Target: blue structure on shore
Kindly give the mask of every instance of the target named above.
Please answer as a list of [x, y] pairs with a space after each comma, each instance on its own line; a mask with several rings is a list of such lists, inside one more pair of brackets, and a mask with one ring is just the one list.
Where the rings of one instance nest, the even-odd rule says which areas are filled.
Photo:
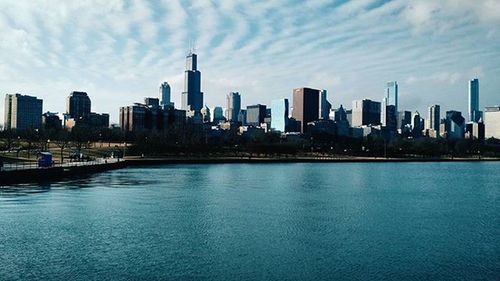
[[48, 152], [40, 152], [40, 156], [38, 160], [38, 166], [41, 167], [52, 167], [52, 162], [53, 164], [52, 157], [52, 153]]

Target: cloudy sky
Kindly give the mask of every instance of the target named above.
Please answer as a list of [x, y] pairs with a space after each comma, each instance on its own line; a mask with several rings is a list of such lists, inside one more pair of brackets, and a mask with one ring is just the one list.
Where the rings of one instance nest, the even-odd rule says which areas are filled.
[[[157, 96], [160, 81], [168, 81], [172, 86], [172, 100], [180, 107], [185, 56], [189, 48], [189, 42], [193, 42], [199, 57], [198, 67], [202, 72], [202, 88], [205, 93], [205, 102], [208, 106], [225, 105], [225, 95], [230, 91], [240, 91], [243, 104], [261, 103], [270, 104], [272, 99], [291, 96], [292, 88], [305, 86], [327, 89], [334, 107], [343, 104], [350, 108], [351, 100], [365, 98], [382, 100], [385, 82], [396, 79], [400, 86], [400, 109], [425, 111], [430, 104], [441, 104], [444, 110], [454, 108], [465, 112], [467, 104], [467, 81], [474, 77], [480, 78], [480, 106], [500, 104], [500, 0], [358, 0], [354, 1], [318, 0], [299, 1], [285, 0], [262, 1], [250, 0], [166, 0], [162, 1], [100, 0], [63, 1], [57, 0], [0, 0], [0, 94], [20, 92], [44, 99], [44, 111], [64, 111], [66, 96], [73, 90], [87, 91], [92, 98], [92, 111], [111, 113], [111, 121], [117, 121], [119, 107], [142, 101], [144, 96]], [[0, 103], [0, 117], [3, 121], [3, 96]]]

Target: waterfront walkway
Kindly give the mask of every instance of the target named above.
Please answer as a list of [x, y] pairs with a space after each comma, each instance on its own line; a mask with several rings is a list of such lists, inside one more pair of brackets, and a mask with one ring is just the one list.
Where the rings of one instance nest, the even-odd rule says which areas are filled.
[[37, 162], [21, 162], [4, 164], [0, 171], [11, 171], [26, 170], [41, 169], [62, 168], [75, 167], [88, 166], [108, 164], [116, 163], [122, 161], [118, 158], [99, 158], [94, 160], [88, 161], [72, 161], [61, 163], [55, 163], [50, 167], [39, 167]]

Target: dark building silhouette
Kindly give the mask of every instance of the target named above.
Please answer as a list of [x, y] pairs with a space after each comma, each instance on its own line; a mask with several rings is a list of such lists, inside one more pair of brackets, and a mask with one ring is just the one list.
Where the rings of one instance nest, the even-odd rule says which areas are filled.
[[292, 116], [296, 121], [300, 122], [300, 132], [303, 133], [307, 130], [307, 124], [310, 122], [315, 121], [319, 119], [319, 108], [320, 90], [308, 88], [298, 88], [293, 90], [293, 109]]
[[87, 93], [83, 92], [73, 91], [67, 98], [66, 108], [66, 112], [69, 116], [71, 118], [77, 119], [86, 117], [90, 114], [91, 110], [91, 101]]
[[246, 115], [246, 123], [249, 125], [258, 126], [262, 123], [264, 123], [267, 111], [266, 105], [256, 104], [258, 105], [253, 105], [247, 106]]
[[203, 94], [201, 91], [201, 72], [197, 68], [197, 55], [191, 52], [186, 56], [186, 65], [184, 87], [184, 91], [182, 94], [182, 110], [185, 110], [188, 117], [198, 117], [201, 123], [201, 110], [203, 106]]
[[49, 130], [58, 130], [62, 129], [62, 121], [59, 117], [57, 113], [47, 112], [42, 115], [42, 122], [44, 129]]
[[40, 129], [42, 125], [42, 108], [43, 102], [42, 100], [32, 96], [17, 94], [7, 94], [5, 98], [5, 108], [4, 129], [15, 129], [19, 130], [30, 129]]

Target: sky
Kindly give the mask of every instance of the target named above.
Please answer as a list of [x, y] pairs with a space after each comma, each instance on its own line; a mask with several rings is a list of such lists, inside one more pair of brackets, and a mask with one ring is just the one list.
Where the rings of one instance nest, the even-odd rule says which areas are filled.
[[110, 113], [112, 122], [117, 122], [119, 107], [143, 101], [144, 97], [158, 97], [159, 84], [165, 80], [172, 86], [172, 100], [179, 108], [184, 76], [185, 57], [192, 45], [198, 55], [198, 67], [202, 74], [202, 88], [207, 106], [225, 105], [226, 94], [231, 91], [241, 92], [243, 106], [257, 103], [270, 104], [273, 99], [291, 98], [293, 88], [308, 87], [328, 90], [330, 102], [336, 107], [341, 104], [350, 109], [352, 100], [367, 98], [380, 101], [384, 96], [385, 82], [395, 80], [399, 82], [399, 108], [427, 114], [427, 106], [440, 103], [442, 111], [454, 109], [467, 112], [468, 80], [477, 77], [480, 81], [480, 107], [500, 105], [500, 0], [360, 0], [352, 1], [318, 0], [299, 1], [287, 0], [260, 1], [252, 0], [166, 0], [162, 1], [98, 0], [65, 1], [55, 0], [0, 0], [0, 119], [3, 123], [5, 93], [19, 93], [33, 95], [43, 99], [44, 111], [64, 112], [66, 97], [73, 91], [87, 91], [92, 101], [92, 111]]

